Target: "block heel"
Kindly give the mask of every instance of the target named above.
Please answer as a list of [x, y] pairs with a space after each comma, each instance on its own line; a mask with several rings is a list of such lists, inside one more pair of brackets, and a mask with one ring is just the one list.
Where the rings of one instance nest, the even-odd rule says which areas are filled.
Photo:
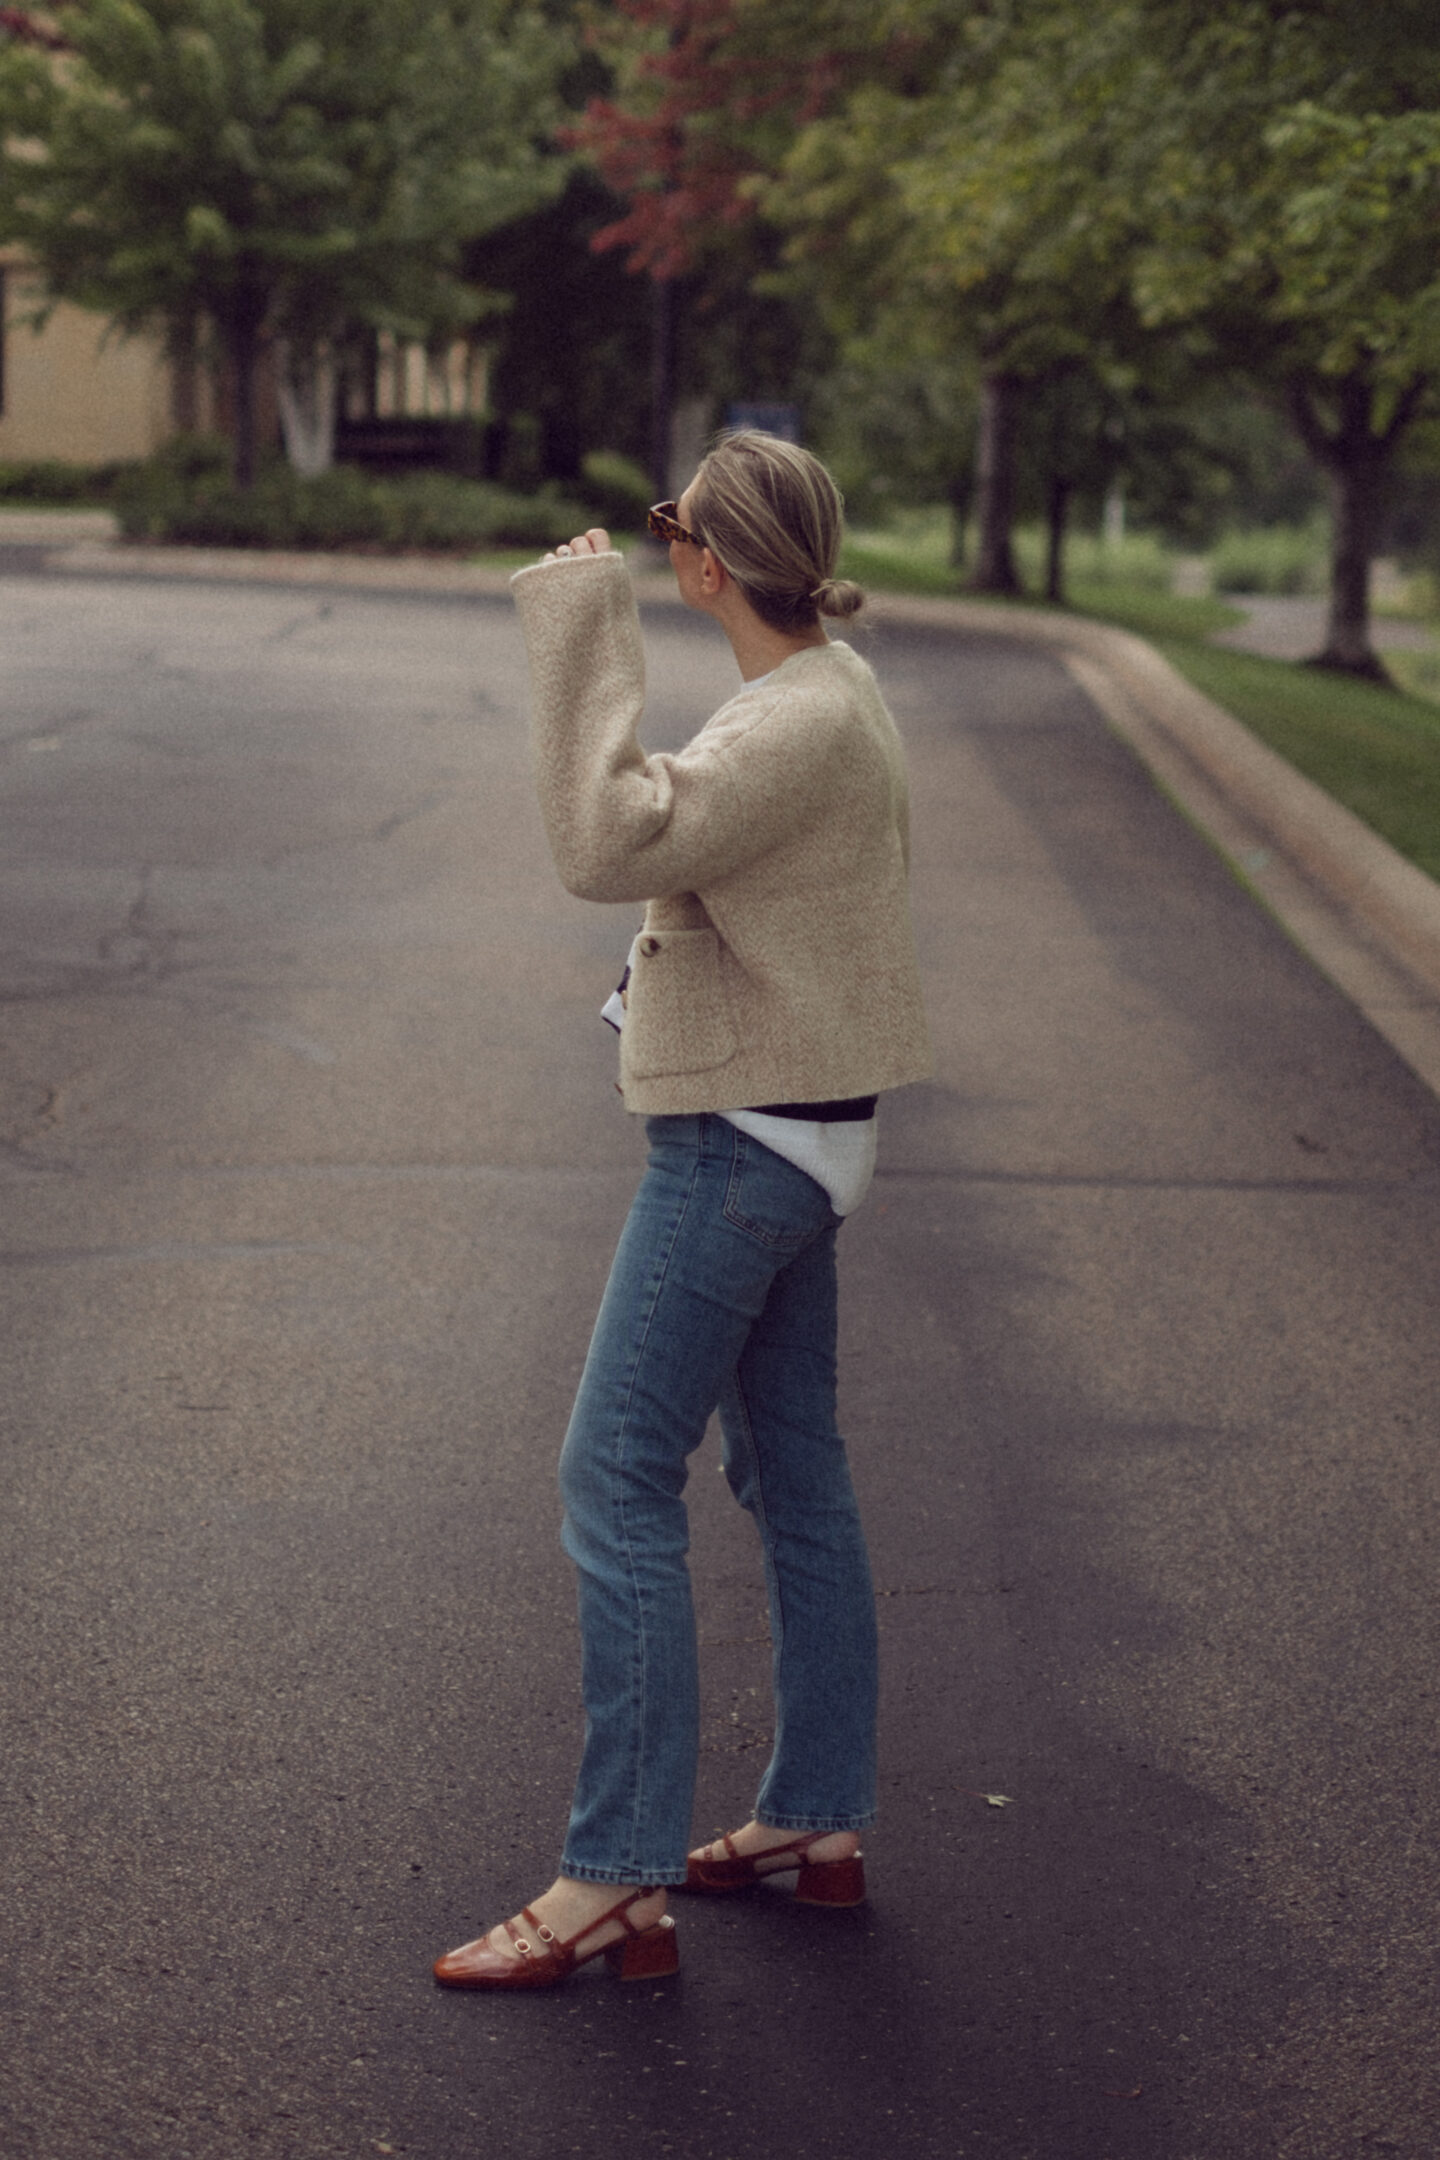
[[604, 1953], [608, 1967], [622, 1981], [656, 1979], [673, 1975], [679, 1967], [678, 1946], [674, 1922], [667, 1913], [653, 1928], [621, 1939], [607, 1946]]
[[867, 1895], [862, 1858], [858, 1854], [850, 1858], [827, 1862], [801, 1862], [794, 1895], [794, 1902], [818, 1906], [847, 1907], [863, 1904]]

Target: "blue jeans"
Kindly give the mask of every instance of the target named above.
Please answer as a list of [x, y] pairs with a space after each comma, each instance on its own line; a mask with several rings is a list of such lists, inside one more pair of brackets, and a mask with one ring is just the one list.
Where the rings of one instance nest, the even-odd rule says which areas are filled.
[[698, 1749], [699, 1699], [695, 1628], [687, 1564], [686, 1465], [717, 1405], [722, 1416], [725, 1471], [735, 1498], [754, 1515], [764, 1551], [772, 1635], [776, 1738], [755, 1811], [762, 1822], [792, 1831], [858, 1829], [874, 1820], [876, 1671], [874, 1603], [864, 1540], [836, 1416], [836, 1215], [816, 1181], [715, 1115], [650, 1118], [650, 1161], [618, 1246], [562, 1453], [563, 1541], [578, 1570], [586, 1740], [561, 1867], [567, 1877], [610, 1884], [683, 1882]]

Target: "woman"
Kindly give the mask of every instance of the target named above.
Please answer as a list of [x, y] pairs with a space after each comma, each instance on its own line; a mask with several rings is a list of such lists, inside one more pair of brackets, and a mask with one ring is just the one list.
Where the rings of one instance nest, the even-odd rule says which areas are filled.
[[[774, 1871], [798, 1870], [797, 1897], [852, 1904], [865, 1895], [857, 1833], [874, 1819], [875, 1627], [865, 1547], [835, 1416], [835, 1230], [863, 1197], [874, 1163], [875, 1097], [930, 1070], [906, 898], [907, 794], [899, 738], [867, 666], [821, 621], [854, 613], [863, 595], [833, 575], [841, 534], [841, 499], [823, 468], [805, 450], [756, 432], [723, 438], [680, 501], [651, 511], [685, 601], [721, 625], [738, 661], [743, 687], [678, 755], [647, 755], [638, 742], [644, 659], [627, 569], [602, 530], [589, 531], [513, 580], [531, 661], [539, 793], [549, 841], [565, 886], [585, 899], [647, 902], [622, 991], [621, 1079], [626, 1108], [646, 1115], [651, 1159], [614, 1260], [561, 1459], [565, 1546], [578, 1568], [586, 1738], [559, 1878], [524, 1913], [436, 1962], [442, 1985], [483, 1988], [548, 1986], [602, 1951], [624, 1977], [653, 1977], [677, 1965], [666, 1887], [729, 1892]], [[774, 1649], [775, 1745], [751, 1822], [716, 1846], [686, 1855], [698, 1742], [698, 1686], [683, 1493], [688, 1459], [718, 1404], [729, 1483], [763, 1539]]]

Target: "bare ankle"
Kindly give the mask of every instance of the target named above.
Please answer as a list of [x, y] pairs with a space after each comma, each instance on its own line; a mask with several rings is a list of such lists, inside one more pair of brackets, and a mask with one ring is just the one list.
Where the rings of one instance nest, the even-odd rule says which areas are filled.
[[757, 1858], [776, 1849], [795, 1846], [808, 1838], [807, 1856], [820, 1863], [853, 1858], [860, 1848], [860, 1835], [855, 1831], [811, 1832], [772, 1826], [753, 1818], [741, 1828], [698, 1849], [697, 1853], [716, 1859], [732, 1848], [736, 1856]]

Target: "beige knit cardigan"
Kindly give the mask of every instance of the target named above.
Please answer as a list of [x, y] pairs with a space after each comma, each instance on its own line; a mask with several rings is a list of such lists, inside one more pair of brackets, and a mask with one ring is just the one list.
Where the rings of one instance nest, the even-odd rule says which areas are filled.
[[865, 1096], [925, 1077], [931, 1069], [907, 898], [908, 796], [899, 736], [869, 668], [844, 642], [804, 649], [723, 706], [682, 752], [647, 755], [636, 737], [644, 700], [644, 659], [636, 608], [624, 559], [616, 552], [531, 565], [511, 580], [532, 664], [533, 728], [540, 807], [560, 878], [574, 895], [601, 902], [647, 901], [621, 1041], [621, 1086], [627, 1109], [645, 1113], [686, 1113]]

